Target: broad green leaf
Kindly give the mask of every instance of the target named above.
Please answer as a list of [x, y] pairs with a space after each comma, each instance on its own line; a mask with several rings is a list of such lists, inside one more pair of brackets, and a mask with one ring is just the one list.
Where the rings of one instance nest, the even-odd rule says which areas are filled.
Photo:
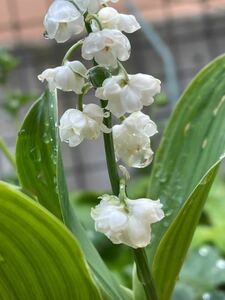
[[163, 221], [153, 226], [153, 239], [149, 251], [149, 259], [152, 261], [157, 247], [161, 239], [178, 213], [180, 209], [190, 194], [210, 168], [216, 163], [225, 150], [225, 80], [225, 55], [219, 57], [202, 70], [192, 82], [182, 96], [170, 120], [157, 153], [151, 176], [148, 197], [152, 199], [160, 199], [164, 206], [166, 217]]
[[16, 158], [18, 175], [22, 186], [25, 190], [37, 197], [37, 201], [40, 203], [56, 216], [62, 220], [62, 215], [60, 207], [59, 195], [56, 187], [57, 183], [56, 165], [57, 161], [56, 132], [55, 125], [56, 115], [56, 111], [54, 98], [54, 94], [47, 90], [32, 107], [28, 113], [25, 119], [18, 136], [16, 150]]
[[[156, 252], [153, 263], [152, 270], [159, 295], [161, 300], [169, 300], [171, 295], [189, 247], [196, 227], [198, 223], [199, 219], [210, 189], [219, 167], [221, 160], [215, 165], [214, 165], [196, 188], [189, 198], [187, 200], [177, 216], [172, 223], [161, 241]], [[196, 272], [195, 268], [192, 272]]]
[[63, 299], [93, 299], [100, 300], [99, 292], [94, 283], [80, 248], [77, 242], [73, 236], [60, 221], [41, 206], [25, 195], [6, 183], [0, 182], [0, 299], [5, 300], [19, 299], [17, 300], [31, 299], [35, 300], [46, 299], [62, 300]]
[[119, 285], [105, 265], [100, 256], [90, 241], [86, 232], [81, 225], [70, 203], [68, 195], [67, 186], [65, 180], [63, 164], [61, 156], [60, 145], [56, 124], [58, 123], [57, 99], [55, 93], [51, 92], [47, 90], [37, 102], [33, 106], [28, 114], [20, 131], [17, 143], [17, 154], [16, 152], [18, 174], [23, 188], [36, 196], [39, 202], [54, 214], [62, 219], [66, 225], [72, 232], [79, 242], [89, 265], [101, 289], [108, 299], [125, 300], [126, 297]]

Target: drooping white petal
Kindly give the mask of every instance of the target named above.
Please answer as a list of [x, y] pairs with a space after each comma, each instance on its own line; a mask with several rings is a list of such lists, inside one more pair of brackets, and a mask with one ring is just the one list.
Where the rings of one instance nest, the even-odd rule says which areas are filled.
[[[102, 131], [107, 129], [103, 126], [103, 122], [104, 114], [102, 109], [98, 106], [94, 104], [89, 104], [84, 106], [83, 112], [76, 109], [70, 109], [65, 112], [61, 118], [60, 123], [59, 129], [61, 141], [69, 143], [69, 146], [74, 147], [78, 145], [85, 139], [92, 139], [90, 140], [97, 139]], [[108, 133], [112, 130], [107, 127]]]
[[145, 114], [140, 111], [132, 113], [128, 118], [126, 118], [123, 122], [123, 124], [132, 132], [138, 132], [145, 135], [149, 137], [151, 137], [157, 133], [158, 133], [156, 124], [151, 120], [149, 116]]
[[82, 48], [82, 55], [84, 59], [90, 60], [94, 58], [98, 63], [105, 66], [109, 66], [116, 67], [117, 65], [117, 59], [124, 61], [128, 59], [130, 55], [130, 50], [131, 48], [130, 43], [126, 36], [121, 33], [120, 31], [116, 30], [106, 29], [101, 30], [103, 31], [94, 32], [89, 35], [84, 41]]
[[141, 112], [135, 112], [125, 119], [122, 124], [113, 126], [113, 136], [116, 156], [117, 160], [121, 160], [129, 166], [137, 168], [143, 168], [149, 165], [153, 158], [153, 152], [151, 148], [150, 139], [151, 136], [157, 133], [157, 128], [154, 122], [146, 115]]
[[44, 80], [48, 81], [51, 87], [60, 89], [64, 91], [73, 91], [78, 94], [81, 94], [83, 86], [84, 86], [85, 82], [85, 78], [87, 71], [85, 67], [82, 63], [78, 61], [74, 61], [70, 62], [68, 61], [62, 66], [51, 69], [48, 69], [38, 76], [38, 79], [42, 81], [43, 82]]
[[103, 195], [101, 198], [101, 203], [91, 210], [91, 215], [95, 222], [95, 230], [104, 233], [114, 244], [125, 244], [133, 248], [142, 248], [147, 246], [151, 240], [151, 224], [158, 222], [165, 216], [160, 201], [155, 201], [148, 199], [126, 200], [126, 204], [120, 202], [119, 198], [115, 196]]
[[138, 22], [135, 17], [135, 16], [132, 15], [120, 14], [119, 17], [117, 28], [118, 29], [127, 33], [133, 33], [141, 28], [140, 24]]
[[130, 113], [138, 111], [142, 109], [144, 105], [149, 105], [153, 103], [155, 95], [160, 92], [160, 81], [152, 76], [143, 74], [138, 74], [134, 75], [128, 75], [128, 80], [121, 75], [117, 76], [113, 76], [105, 80], [101, 88], [97, 89], [96, 93], [96, 97], [101, 96], [102, 99], [109, 100], [108, 107], [112, 113], [117, 117], [121, 117], [126, 113]]
[[[103, 27], [104, 28], [112, 29], [116, 29], [128, 33], [132, 33], [140, 29], [140, 25], [137, 21], [135, 17], [132, 15], [121, 14], [115, 9], [111, 7], [104, 7], [98, 12], [98, 16], [100, 20]], [[94, 26], [95, 31], [97, 28], [97, 26]]]
[[50, 39], [56, 39], [57, 43], [62, 43], [68, 40], [73, 34], [77, 34], [81, 33], [84, 29], [84, 22], [83, 17], [77, 9], [74, 4], [68, 1], [64, 0], [58, 0], [53, 2], [49, 8], [44, 20], [44, 24], [47, 34]]

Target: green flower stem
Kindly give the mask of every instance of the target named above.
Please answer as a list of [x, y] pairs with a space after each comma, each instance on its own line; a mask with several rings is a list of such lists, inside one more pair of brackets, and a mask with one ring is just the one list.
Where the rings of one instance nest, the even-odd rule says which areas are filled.
[[[104, 137], [104, 143], [106, 156], [107, 164], [108, 171], [111, 184], [114, 195], [119, 195], [120, 187], [120, 178], [118, 172], [115, 155], [113, 139], [112, 133], [106, 134], [105, 132]], [[103, 123], [109, 128], [113, 127], [112, 126], [112, 117], [110, 113], [110, 116], [104, 119]], [[101, 105], [104, 110], [104, 112], [108, 112], [105, 108], [107, 104], [107, 101], [105, 101], [101, 100]]]
[[14, 168], [16, 169], [16, 164], [15, 159], [9, 150], [4, 140], [2, 140], [4, 139], [0, 137], [0, 149], [5, 156]]
[[85, 22], [89, 23], [92, 21], [90, 20], [95, 20], [98, 25], [99, 29], [102, 30], [103, 28], [101, 23], [97, 15], [93, 14], [89, 15], [87, 15], [86, 19], [85, 17]]
[[129, 80], [128, 74], [122, 63], [118, 61], [118, 65], [120, 69], [121, 69], [124, 74], [126, 82], [130, 81]]
[[84, 94], [79, 94], [78, 96], [77, 109], [81, 111], [83, 111], [83, 100]]
[[155, 286], [154, 281], [152, 277], [151, 273], [148, 266], [148, 262], [146, 252], [144, 248], [141, 248], [137, 249], [133, 249], [134, 256], [137, 269], [137, 273], [139, 281], [140, 281], [144, 288], [147, 299], [148, 300], [158, 300], [157, 292]]
[[77, 49], [81, 48], [82, 44], [83, 44], [83, 40], [81, 40], [76, 43], [68, 50], [63, 59], [63, 64], [67, 63], [65, 62], [69, 60], [71, 56]]

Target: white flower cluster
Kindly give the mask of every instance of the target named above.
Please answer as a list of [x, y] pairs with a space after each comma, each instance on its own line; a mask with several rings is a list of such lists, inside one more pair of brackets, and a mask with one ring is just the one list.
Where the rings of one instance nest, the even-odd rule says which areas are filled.
[[[61, 118], [59, 126], [60, 138], [71, 147], [77, 146], [85, 139], [97, 139], [102, 132], [113, 136], [116, 159], [123, 161], [128, 167], [143, 168], [149, 165], [153, 158], [153, 152], [151, 148], [150, 138], [157, 133], [157, 126], [148, 116], [141, 112], [144, 106], [150, 106], [154, 101], [154, 96], [160, 92], [160, 81], [152, 76], [144, 74], [127, 74], [121, 63], [130, 59], [131, 47], [129, 40], [123, 32], [132, 33], [140, 29], [140, 25], [133, 15], [120, 14], [116, 9], [107, 6], [109, 2], [115, 3], [119, 0], [54, 0], [44, 18], [45, 36], [50, 39], [54, 39], [59, 43], [65, 42], [73, 36], [86, 31], [87, 36], [69, 49], [63, 60], [63, 64], [55, 68], [48, 69], [38, 76], [39, 80], [48, 82], [50, 89], [59, 89], [66, 92], [73, 91], [78, 95], [77, 107], [67, 110]], [[96, 229], [105, 233], [114, 243], [124, 243], [135, 248], [147, 245], [150, 241], [150, 224], [159, 221], [162, 217], [161, 204], [156, 201], [142, 199], [135, 201], [127, 200], [125, 206], [120, 203], [118, 199], [104, 196], [99, 206], [91, 213], [96, 222]], [[95, 97], [105, 102], [104, 109], [95, 104], [83, 105], [83, 97], [91, 88], [95, 88]], [[70, 61], [71, 55], [80, 47], [83, 60], [93, 60], [96, 66], [89, 70], [79, 61]], [[112, 114], [117, 118], [120, 124], [109, 128], [104, 125], [104, 120]], [[103, 70], [100, 77], [97, 67]]]

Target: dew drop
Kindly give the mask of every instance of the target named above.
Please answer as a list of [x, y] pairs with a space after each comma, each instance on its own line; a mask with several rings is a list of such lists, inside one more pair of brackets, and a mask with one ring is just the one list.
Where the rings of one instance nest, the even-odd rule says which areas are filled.
[[205, 139], [202, 144], [202, 149], [205, 149], [208, 143], [208, 139]]
[[211, 298], [210, 294], [208, 293], [204, 293], [202, 297], [203, 300], [210, 300]]
[[58, 149], [56, 148], [54, 148], [52, 154], [51, 155], [51, 159], [54, 165], [55, 164], [57, 163], [58, 152]]
[[203, 257], [205, 257], [209, 254], [209, 250], [208, 247], [201, 247], [199, 250], [199, 255]]
[[26, 134], [26, 130], [25, 129], [21, 129], [18, 133], [18, 136], [22, 136]]
[[41, 162], [41, 154], [40, 150], [36, 147], [35, 147], [31, 149], [30, 152], [30, 156], [31, 160], [35, 161], [36, 162]]
[[184, 129], [184, 136], [190, 128], [190, 123], [187, 123]]
[[163, 222], [163, 226], [167, 228], [169, 226], [169, 222], [165, 221], [167, 222]]
[[167, 182], [167, 178], [164, 174], [164, 176], [159, 177], [159, 181], [162, 183], [163, 183]]
[[170, 216], [173, 212], [173, 210], [171, 209], [167, 211], [165, 215], [168, 216]]
[[45, 144], [51, 143], [50, 142], [50, 140], [48, 134], [45, 132], [43, 135], [43, 140]]
[[216, 267], [220, 269], [225, 269], [225, 260], [223, 259], [219, 259], [216, 263]]
[[3, 263], [5, 260], [3, 256], [1, 254], [0, 256], [0, 263]]

